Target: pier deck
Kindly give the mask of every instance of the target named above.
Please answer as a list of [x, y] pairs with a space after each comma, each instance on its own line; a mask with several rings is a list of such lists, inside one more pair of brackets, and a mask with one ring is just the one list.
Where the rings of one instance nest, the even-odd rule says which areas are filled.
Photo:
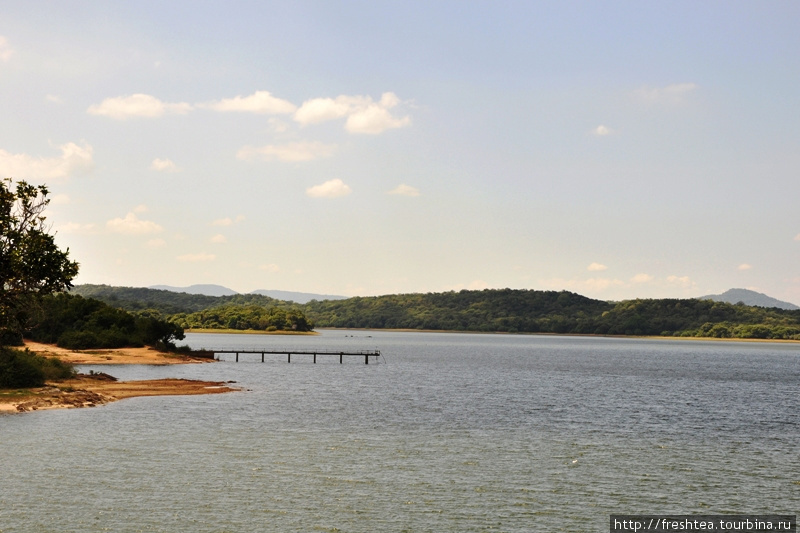
[[364, 364], [369, 364], [369, 358], [373, 356], [377, 360], [381, 355], [380, 350], [363, 351], [339, 351], [317, 350], [310, 351], [306, 350], [247, 350], [225, 349], [204, 350], [212, 353], [216, 356], [218, 354], [235, 354], [235, 361], [239, 363], [239, 358], [240, 354], [261, 354], [261, 363], [265, 362], [265, 355], [287, 355], [287, 363], [291, 363], [291, 359], [293, 355], [298, 355], [305, 356], [309, 355], [313, 357], [313, 363], [317, 363], [317, 356], [339, 356], [339, 361], [342, 365], [345, 356], [356, 357], [364, 357]]

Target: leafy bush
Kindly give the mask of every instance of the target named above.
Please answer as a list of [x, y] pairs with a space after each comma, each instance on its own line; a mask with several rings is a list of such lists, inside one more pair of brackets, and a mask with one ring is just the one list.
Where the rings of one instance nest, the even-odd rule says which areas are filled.
[[25, 351], [7, 348], [0, 348], [0, 388], [21, 388], [41, 386], [48, 380], [66, 379], [75, 376], [74, 368], [55, 358], [42, 357], [27, 350]]

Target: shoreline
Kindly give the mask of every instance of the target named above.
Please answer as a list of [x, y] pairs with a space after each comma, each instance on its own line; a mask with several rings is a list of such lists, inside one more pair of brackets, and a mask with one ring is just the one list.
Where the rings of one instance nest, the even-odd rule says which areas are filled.
[[[26, 389], [16, 389], [0, 390], [0, 413], [17, 413], [49, 409], [93, 407], [132, 397], [184, 395], [217, 394], [242, 390], [223, 382], [193, 380], [173, 378], [131, 381], [120, 381], [104, 373], [80, 374], [75, 378], [60, 381], [46, 382], [45, 386]], [[129, 365], [133, 364], [159, 366], [206, 363], [212, 360], [159, 351], [151, 348], [132, 348], [81, 350], [75, 351], [48, 344], [38, 343], [26, 340], [23, 348], [45, 357], [54, 357], [73, 365]]]
[[486, 335], [511, 335], [532, 336], [577, 337], [600, 338], [627, 339], [674, 340], [724, 342], [743, 342], [800, 344], [800, 340], [790, 339], [735, 338], [710, 337], [643, 335], [619, 335], [576, 333], [527, 332], [502, 332], [480, 331], [452, 330], [414, 329], [392, 328], [352, 328], [318, 327], [317, 330], [344, 331], [359, 331], [372, 332], [381, 331], [403, 333], [411, 332], [430, 333], [447, 333]]
[[207, 328], [188, 328], [183, 331], [186, 333], [213, 334], [213, 333], [228, 334], [261, 335], [276, 335], [299, 336], [312, 336], [319, 335], [319, 333], [315, 331], [304, 332], [280, 330], [276, 331], [254, 330], [221, 329]]
[[27, 389], [13, 389], [0, 392], [0, 413], [17, 413], [64, 408], [76, 408], [93, 407], [133, 397], [183, 395], [217, 394], [242, 390], [223, 382], [202, 381], [173, 378], [133, 381], [118, 381], [113, 377], [103, 373], [95, 374], [79, 374], [76, 378], [55, 382], [48, 382], [42, 387]]

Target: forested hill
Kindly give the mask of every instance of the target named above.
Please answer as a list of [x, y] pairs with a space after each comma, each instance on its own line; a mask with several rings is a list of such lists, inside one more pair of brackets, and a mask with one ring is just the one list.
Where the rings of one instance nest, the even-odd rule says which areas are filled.
[[391, 295], [375, 297], [357, 297], [339, 301], [320, 301], [310, 302], [304, 306], [305, 311], [318, 327], [425, 329], [442, 330], [567, 333], [591, 328], [590, 323], [594, 317], [613, 308], [613, 304], [588, 298], [568, 291], [498, 290], [468, 291], [437, 293]]
[[92, 298], [105, 302], [110, 305], [130, 311], [140, 311], [146, 309], [152, 309], [157, 310], [166, 315], [171, 315], [179, 313], [191, 313], [229, 304], [238, 305], [257, 305], [265, 307], [286, 306], [294, 306], [285, 302], [258, 294], [219, 296], [210, 296], [198, 294], [179, 293], [166, 290], [157, 289], [84, 284], [73, 287], [70, 292], [87, 298]]
[[[128, 310], [157, 309], [185, 327], [245, 327], [241, 324], [262, 323], [268, 317], [254, 307], [283, 309], [285, 313], [270, 311], [269, 316], [292, 321], [304, 314], [308, 323], [320, 327], [420, 329], [465, 331], [621, 335], [700, 336], [709, 337], [800, 339], [800, 311], [773, 309], [695, 299], [641, 299], [618, 302], [599, 301], [567, 291], [514, 290], [510, 289], [357, 297], [341, 300], [312, 301], [302, 305], [257, 295], [243, 295], [216, 297], [182, 294], [155, 290], [81, 285], [72, 291]], [[196, 313], [215, 308], [215, 313]]]

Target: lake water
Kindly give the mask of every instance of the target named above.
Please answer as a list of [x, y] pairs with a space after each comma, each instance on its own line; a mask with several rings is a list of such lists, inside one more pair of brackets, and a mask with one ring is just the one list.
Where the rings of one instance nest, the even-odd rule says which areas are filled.
[[264, 364], [258, 354], [207, 365], [102, 367], [122, 379], [173, 377], [234, 381], [247, 390], [223, 395], [129, 399], [93, 409], [62, 410], [0, 416], [0, 532], [334, 532], [608, 531], [608, 514], [796, 513], [800, 508], [800, 349], [799, 345], [540, 336], [338, 331], [311, 337], [189, 334], [185, 342], [196, 348], [382, 350], [381, 364], [321, 355], [313, 365], [310, 356], [267, 356]]

